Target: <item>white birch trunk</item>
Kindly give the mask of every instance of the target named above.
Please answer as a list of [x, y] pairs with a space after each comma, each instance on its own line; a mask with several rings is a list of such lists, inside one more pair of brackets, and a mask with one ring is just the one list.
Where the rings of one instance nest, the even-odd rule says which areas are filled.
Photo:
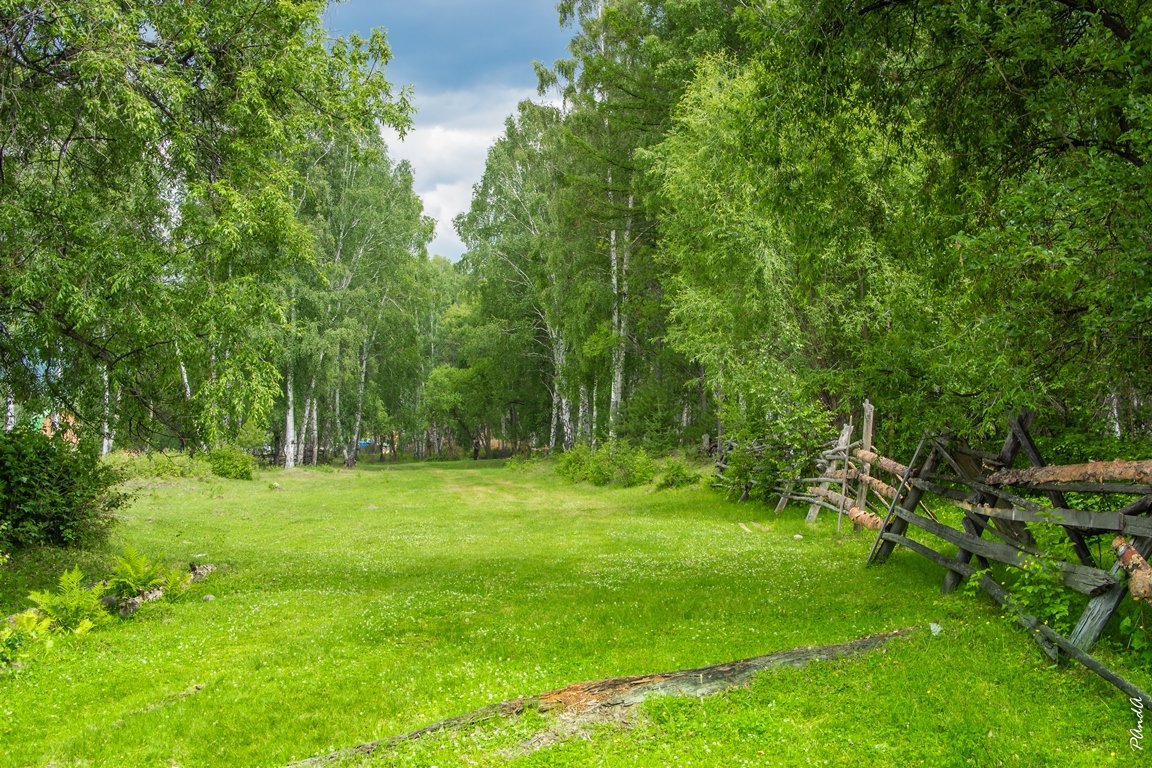
[[549, 453], [554, 453], [557, 445], [560, 413], [560, 405], [559, 390], [557, 386], [557, 382], [553, 381], [553, 385], [551, 389], [552, 406], [551, 413], [550, 432], [548, 445]]
[[175, 350], [177, 357], [181, 381], [186, 400], [192, 401], [192, 392], [186, 367], [178, 344], [175, 344]]
[[345, 466], [350, 468], [355, 466], [358, 456], [360, 433], [362, 422], [363, 406], [366, 384], [366, 376], [369, 348], [371, 340], [365, 340], [362, 345], [359, 357], [359, 375], [352, 433], [349, 443], [348, 451], [345, 458]]
[[609, 408], [609, 436], [615, 438], [617, 433], [620, 405], [624, 395], [625, 372], [627, 339], [630, 332], [627, 309], [629, 256], [631, 245], [631, 210], [634, 205], [634, 196], [630, 194], [627, 203], [628, 210], [623, 237], [618, 239], [618, 233], [614, 228], [610, 233], [611, 280], [613, 293], [612, 324], [616, 342], [612, 355], [612, 375]]
[[111, 397], [109, 375], [106, 367], [102, 371], [103, 386], [101, 438], [101, 456], [107, 456], [112, 450], [113, 438], [111, 432]]
[[294, 379], [293, 370], [289, 368], [285, 378], [286, 405], [284, 463], [286, 470], [295, 467], [297, 442], [295, 424], [294, 395]]
[[587, 386], [582, 384], [579, 389], [578, 421], [577, 422], [577, 434], [581, 442], [585, 443], [589, 442], [590, 429], [589, 422], [590, 416], [589, 395]]
[[5, 431], [9, 432], [15, 427], [16, 421], [16, 405], [14, 395], [10, 390], [6, 395], [6, 406]]
[[311, 416], [309, 429], [310, 439], [310, 452], [311, 450], [310, 461], [311, 465], [316, 466], [318, 462], [319, 436], [318, 429], [318, 414], [317, 416], [318, 404], [317, 400], [314, 395], [311, 399]]

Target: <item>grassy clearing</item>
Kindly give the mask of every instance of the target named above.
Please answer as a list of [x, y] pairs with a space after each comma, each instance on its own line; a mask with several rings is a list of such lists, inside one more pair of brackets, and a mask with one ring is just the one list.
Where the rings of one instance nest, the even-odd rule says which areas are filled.
[[[128, 543], [166, 561], [210, 560], [221, 568], [181, 602], [54, 649], [51, 656], [0, 682], [0, 765], [271, 766], [402, 732], [497, 701], [596, 678], [704, 665], [802, 645], [831, 643], [913, 624], [924, 629], [876, 654], [763, 675], [748, 689], [703, 700], [658, 700], [642, 706], [624, 723], [582, 724], [534, 715], [442, 735], [349, 763], [371, 765], [860, 765], [1137, 765], [1126, 731], [1137, 724], [1125, 698], [1079, 668], [1054, 670], [1028, 639], [986, 604], [964, 595], [937, 597], [941, 572], [918, 557], [899, 551], [883, 568], [863, 568], [871, 537], [837, 534], [831, 515], [809, 528], [795, 511], [776, 518], [766, 509], [726, 502], [708, 490], [606, 489], [560, 483], [548, 468], [506, 469], [482, 462], [325, 472], [301, 470], [260, 474], [254, 483], [189, 477], [143, 484], [108, 552]], [[22, 608], [27, 590], [50, 584], [65, 563], [33, 555], [0, 572], [0, 611]], [[1148, 688], [1149, 674], [1109, 657], [1118, 670]], [[97, 552], [83, 557], [93, 575], [111, 556]], [[931, 621], [945, 628], [938, 637], [926, 630]]]

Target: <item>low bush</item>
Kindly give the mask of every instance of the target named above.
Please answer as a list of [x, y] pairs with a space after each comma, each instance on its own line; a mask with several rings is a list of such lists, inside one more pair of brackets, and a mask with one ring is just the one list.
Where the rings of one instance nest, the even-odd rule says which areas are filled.
[[108, 591], [120, 598], [131, 598], [153, 589], [161, 584], [165, 571], [164, 567], [129, 545], [125, 549], [123, 555], [118, 559], [107, 585]]
[[197, 478], [205, 478], [211, 475], [211, 468], [203, 458], [180, 453], [125, 451], [118, 451], [104, 457], [103, 462], [113, 468], [122, 479], [163, 479], [192, 477]]
[[661, 490], [686, 487], [698, 484], [701, 478], [699, 472], [690, 466], [682, 459], [669, 459], [664, 465], [661, 473], [656, 483], [656, 488]]
[[113, 519], [113, 513], [127, 501], [127, 495], [114, 489], [121, 479], [112, 467], [101, 462], [94, 452], [86, 451], [57, 435], [51, 437], [31, 428], [20, 427], [0, 434], [0, 523], [5, 541], [0, 542], [15, 547], [44, 546], [76, 546], [90, 544], [105, 537]]
[[560, 476], [572, 482], [580, 482], [588, 479], [588, 467], [592, 460], [592, 450], [588, 445], [578, 444], [560, 454], [557, 463], [557, 471]]
[[253, 457], [242, 449], [234, 446], [225, 446], [211, 451], [208, 455], [208, 462], [213, 474], [227, 479], [246, 480], [252, 480], [255, 467]]
[[164, 600], [173, 600], [186, 592], [191, 582], [191, 572], [177, 568], [169, 568], [158, 561], [154, 561], [130, 545], [125, 547], [123, 555], [117, 560], [112, 576], [107, 583], [107, 591], [121, 600], [137, 597], [155, 590], [162, 590]]
[[561, 476], [573, 482], [587, 481], [595, 485], [613, 485], [623, 487], [630, 487], [650, 482], [656, 476], [657, 464], [643, 449], [633, 447], [624, 441], [611, 440], [594, 449], [584, 445], [578, 445], [561, 454], [558, 464], [558, 471]]

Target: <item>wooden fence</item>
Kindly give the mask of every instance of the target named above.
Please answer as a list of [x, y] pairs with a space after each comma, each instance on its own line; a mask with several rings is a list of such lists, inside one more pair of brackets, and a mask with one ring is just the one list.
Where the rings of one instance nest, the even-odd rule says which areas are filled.
[[[1072, 656], [1133, 696], [1152, 704], [1147, 694], [1103, 667], [1088, 655], [1126, 595], [1152, 603], [1152, 570], [1146, 560], [1152, 552], [1152, 461], [1116, 461], [1064, 466], [1047, 466], [1030, 434], [1031, 413], [1012, 418], [1002, 447], [997, 455], [980, 451], [951, 436], [926, 436], [907, 465], [870, 451], [871, 412], [868, 406], [861, 437], [854, 441], [850, 425], [819, 459], [820, 476], [800, 479], [784, 486], [778, 510], [791, 500], [809, 503], [808, 521], [814, 521], [822, 509], [847, 517], [857, 526], [878, 532], [867, 562], [883, 564], [898, 545], [917, 553], [945, 568], [942, 590], [950, 593], [970, 577], [997, 602], [1013, 609], [1012, 597], [990, 572], [991, 562], [1025, 570], [1040, 561], [1057, 573], [1064, 587], [1090, 598], [1071, 635], [1065, 638], [1033, 617], [1016, 610], [1018, 623], [1027, 628], [1051, 657]], [[1066, 559], [1041, 549], [1033, 532], [1036, 526], [1055, 526], [1068, 541], [1074, 556]], [[1100, 509], [1109, 499], [1124, 498], [1128, 501], [1105, 512], [1071, 508], [1066, 496], [1073, 492], [1098, 501], [1085, 505]], [[1096, 562], [1090, 543], [1106, 537], [1114, 564]], [[941, 521], [931, 508], [959, 510], [960, 527]], [[1013, 468], [1022, 456], [1030, 466]], [[930, 535], [912, 536], [910, 527]]]

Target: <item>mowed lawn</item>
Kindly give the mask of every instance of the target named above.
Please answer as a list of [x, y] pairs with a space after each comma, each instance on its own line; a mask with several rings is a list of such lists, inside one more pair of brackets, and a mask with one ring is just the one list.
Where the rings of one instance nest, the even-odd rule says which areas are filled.
[[[49, 656], [0, 681], [0, 766], [275, 766], [400, 733], [495, 702], [591, 679], [693, 667], [912, 626], [919, 630], [876, 653], [763, 674], [748, 688], [703, 699], [649, 701], [615, 723], [581, 724], [535, 714], [493, 721], [345, 761], [345, 765], [628, 765], [914, 765], [937, 766], [1141, 765], [1143, 754], [1130, 748], [1128, 731], [1137, 724], [1126, 697], [1078, 667], [1054, 669], [1027, 636], [984, 600], [963, 594], [939, 597], [940, 569], [901, 551], [882, 567], [864, 567], [872, 535], [837, 533], [833, 515], [809, 527], [796, 509], [777, 517], [762, 506], [728, 502], [710, 490], [602, 489], [560, 481], [548, 466], [515, 469], [464, 462], [326, 471], [264, 472], [254, 481], [174, 480], [143, 482], [106, 552], [81, 557], [93, 577], [127, 543], [168, 562], [212, 562], [220, 569], [180, 601], [53, 648]], [[6, 614], [27, 606], [28, 560], [0, 573], [0, 609]], [[1147, 688], [1152, 677], [1105, 652], [1104, 659]]]

